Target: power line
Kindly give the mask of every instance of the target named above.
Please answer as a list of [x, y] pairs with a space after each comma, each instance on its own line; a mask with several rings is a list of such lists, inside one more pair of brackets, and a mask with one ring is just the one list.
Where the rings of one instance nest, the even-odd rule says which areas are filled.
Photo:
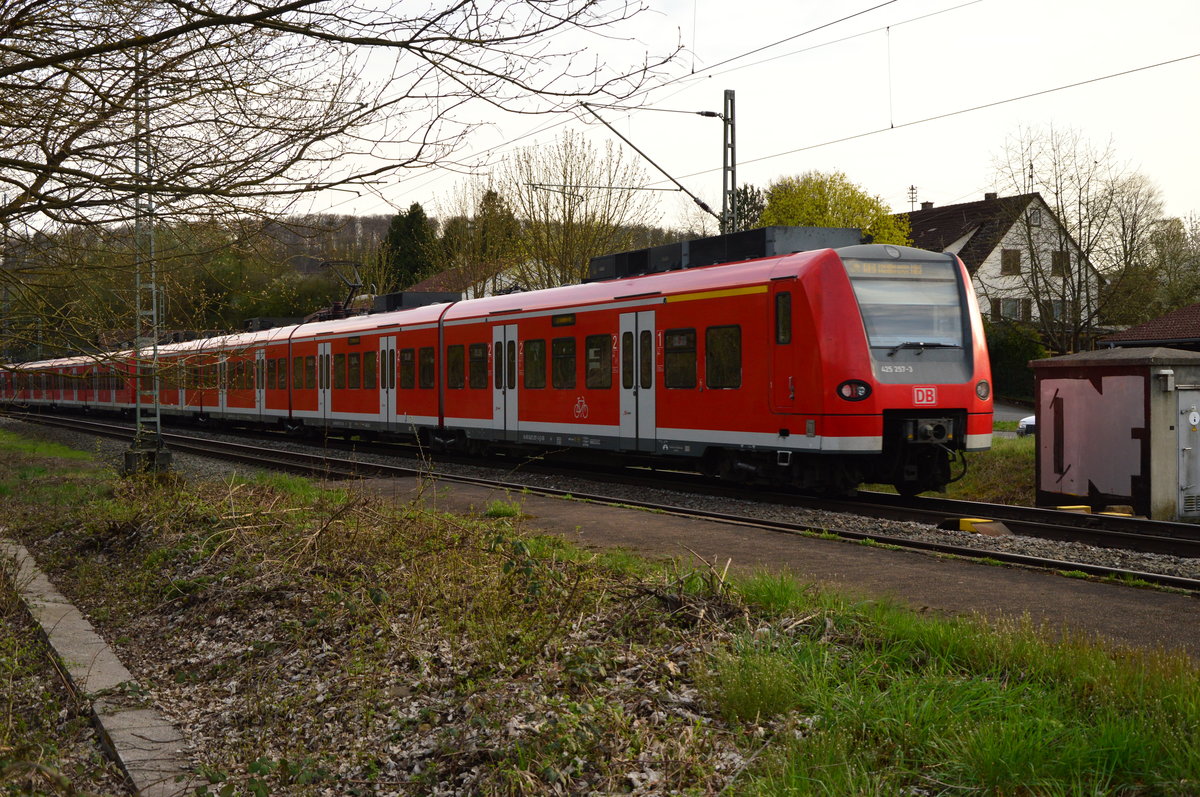
[[[783, 44], [842, 23], [899, 1], [887, 0], [877, 5], [839, 18], [765, 45], [761, 45], [718, 62], [699, 73], [681, 75], [635, 93], [630, 97], [638, 97], [674, 84], [703, 77], [713, 77], [715, 69]], [[527, 132], [466, 157], [482, 157], [501, 149], [506, 148], [530, 137], [566, 124], [572, 120], [573, 116], [536, 126]], [[866, 35], [876, 31], [867, 31], [832, 42], [792, 53], [774, 57], [765, 61], [725, 70], [722, 74], [780, 58]], [[899, 25], [948, 12], [983, 0], [973, 0], [968, 3], [906, 20], [894, 25]], [[397, 181], [394, 185], [398, 187], [408, 181], [421, 178], [417, 175]], [[347, 199], [327, 207], [331, 210], [354, 200]], [[441, 179], [442, 175], [436, 174], [428, 177], [427, 183]], [[376, 191], [377, 195], [387, 204], [392, 205], [391, 201], [382, 196], [383, 191]], [[673, 111], [679, 113], [698, 113], [704, 116], [712, 112]], [[639, 107], [634, 112], [659, 109]], [[616, 108], [620, 106], [606, 106]], [[424, 184], [415, 187], [421, 188]]]
[[[1200, 57], [1200, 53], [1194, 54], [1067, 84], [940, 114], [825, 141], [781, 152], [741, 161], [741, 165], [760, 162], [797, 153], [864, 138], [891, 131], [914, 126], [1041, 96], [1133, 74], [1194, 59]], [[720, 169], [713, 168], [699, 171], [684, 175], [679, 179], [685, 179], [711, 173]]]

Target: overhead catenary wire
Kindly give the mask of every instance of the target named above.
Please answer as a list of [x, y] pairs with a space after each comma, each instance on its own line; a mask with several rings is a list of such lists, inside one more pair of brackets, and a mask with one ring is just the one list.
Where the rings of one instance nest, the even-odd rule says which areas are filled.
[[[1075, 88], [1179, 63], [1200, 57], [1199, 52], [1193, 54], [1058, 86], [939, 114], [824, 141], [780, 152], [741, 161], [741, 165], [760, 162], [815, 149], [865, 138], [879, 134], [940, 120]], [[683, 175], [680, 180], [712, 173], [721, 169], [711, 168]]]
[[608, 122], [586, 103], [580, 104], [591, 113], [602, 123], [678, 187], [680, 191], [686, 193], [700, 209], [720, 220], [721, 216], [714, 211], [702, 200], [690, 191], [680, 182], [639, 148], [631, 141]]

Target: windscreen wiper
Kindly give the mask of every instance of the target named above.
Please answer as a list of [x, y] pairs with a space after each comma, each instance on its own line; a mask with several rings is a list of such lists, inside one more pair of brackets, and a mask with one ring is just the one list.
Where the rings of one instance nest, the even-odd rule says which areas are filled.
[[890, 349], [887, 356], [892, 357], [899, 351], [903, 349], [918, 349], [917, 355], [920, 355], [926, 348], [961, 348], [960, 345], [935, 342], [911, 341], [906, 341], [895, 346]]

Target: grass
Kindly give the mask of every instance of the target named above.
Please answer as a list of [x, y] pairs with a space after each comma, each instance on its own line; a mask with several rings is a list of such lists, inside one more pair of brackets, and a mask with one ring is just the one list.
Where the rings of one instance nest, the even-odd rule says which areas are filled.
[[946, 496], [952, 498], [1027, 506], [1035, 505], [1035, 472], [1036, 438], [1032, 436], [1014, 438], [993, 438], [990, 451], [966, 455], [968, 465], [966, 475], [960, 480], [948, 485]]
[[[343, 486], [335, 490], [291, 476], [204, 483], [118, 480], [81, 462], [94, 487], [52, 510], [49, 523], [32, 519], [22, 496], [0, 505], [0, 521], [32, 545], [57, 582], [143, 670], [136, 675], [152, 691], [180, 704], [216, 707], [197, 717], [203, 772], [215, 792], [277, 794], [428, 792], [439, 786], [492, 795], [641, 791], [755, 794], [1190, 794], [1200, 792], [1200, 679], [1192, 661], [1167, 654], [1114, 652], [1077, 638], [1056, 639], [1026, 622], [994, 626], [972, 619], [937, 619], [882, 602], [855, 600], [775, 572], [734, 579], [721, 564], [652, 563], [621, 551], [593, 554], [552, 536], [526, 533], [519, 516], [465, 517], [429, 512], [420, 501], [395, 506]], [[0, 457], [0, 484], [16, 481], [20, 468], [43, 467], [65, 485], [60, 460]], [[40, 705], [9, 712], [37, 718]], [[7, 624], [0, 641], [16, 638]]]
[[[1028, 436], [1016, 438], [993, 437], [990, 450], [965, 454], [967, 469], [962, 478], [947, 485], [944, 497], [948, 498], [1023, 506], [1036, 505], [1035, 473], [1036, 437]], [[864, 489], [893, 493], [895, 489], [891, 485], [873, 484], [864, 485]], [[954, 463], [951, 471], [957, 474], [962, 466]]]
[[1044, 631], [1024, 622], [997, 630], [978, 621], [929, 619], [885, 603], [855, 603], [797, 585], [782, 574], [761, 574], [742, 586], [746, 599], [777, 621], [768, 632], [739, 636], [728, 650], [715, 654], [702, 681], [704, 691], [730, 722], [768, 726], [780, 744], [770, 746], [741, 791], [753, 794], [931, 794], [979, 792], [991, 794], [1193, 794], [1200, 788], [1200, 701], [1196, 669], [1184, 658], [1155, 654], [1118, 657], [1080, 639], [1052, 642]]

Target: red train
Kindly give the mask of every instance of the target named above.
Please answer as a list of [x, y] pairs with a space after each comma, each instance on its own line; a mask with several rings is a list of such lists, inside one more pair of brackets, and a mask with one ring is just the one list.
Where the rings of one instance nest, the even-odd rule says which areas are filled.
[[[942, 487], [951, 477], [951, 458], [990, 446], [992, 419], [989, 366], [980, 316], [969, 278], [957, 257], [890, 245], [862, 245], [776, 256], [177, 343], [159, 347], [160, 404], [163, 415], [322, 430], [355, 430], [382, 435], [416, 435], [434, 444], [479, 451], [520, 446], [584, 449], [632, 458], [687, 464], [723, 476], [791, 484], [804, 489], [849, 489], [863, 482], [892, 483], [905, 494]], [[19, 404], [128, 411], [151, 378], [133, 379], [133, 351], [25, 363], [0, 375], [0, 397]]]

